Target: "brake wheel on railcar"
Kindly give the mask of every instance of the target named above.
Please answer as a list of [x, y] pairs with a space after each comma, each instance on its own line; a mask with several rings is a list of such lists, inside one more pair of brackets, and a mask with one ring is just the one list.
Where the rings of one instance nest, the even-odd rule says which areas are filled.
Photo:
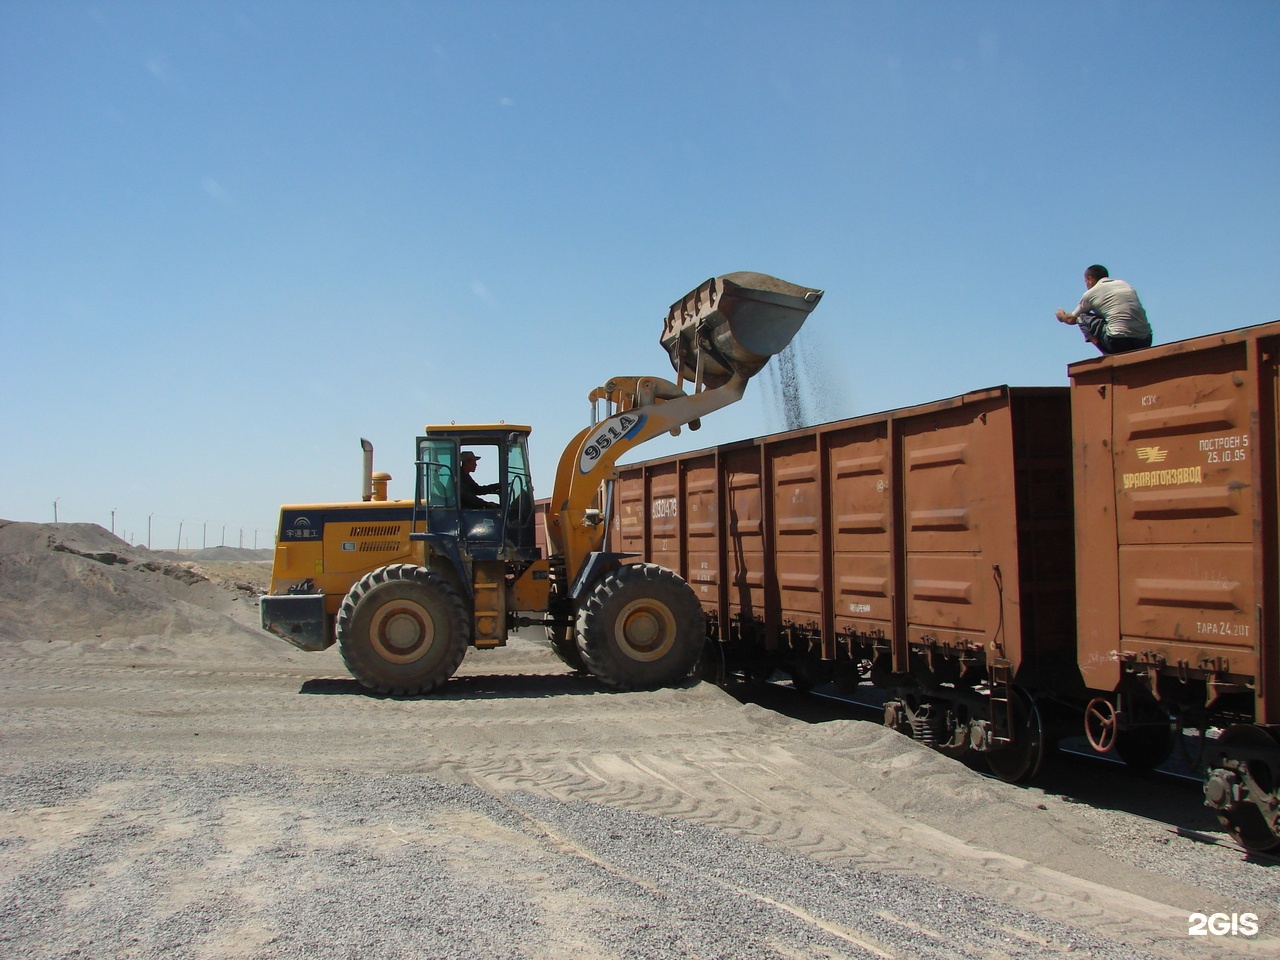
[[1114, 750], [1119, 727], [1119, 719], [1117, 711], [1111, 701], [1104, 698], [1095, 698], [1087, 705], [1084, 715], [1084, 726], [1086, 737], [1090, 745], [1095, 751], [1105, 754]]
[[1090, 746], [1098, 753], [1117, 756], [1135, 770], [1152, 770], [1168, 759], [1174, 747], [1177, 731], [1171, 720], [1166, 716], [1162, 718], [1151, 707], [1146, 710], [1149, 720], [1124, 726], [1120, 712], [1110, 700], [1099, 697], [1087, 704], [1084, 717], [1085, 734]]
[[[1011, 783], [1025, 782], [1033, 778], [1039, 770], [1045, 754], [1046, 741], [1040, 712], [1032, 697], [1017, 688], [1011, 690], [1009, 705], [1011, 715], [1009, 729], [1009, 743], [992, 750], [986, 755], [988, 766], [997, 777]], [[993, 704], [993, 709], [999, 708], [997, 704]]]
[[1251, 724], [1237, 724], [1224, 731], [1210, 750], [1209, 771], [1204, 787], [1207, 805], [1214, 809], [1223, 825], [1242, 847], [1254, 851], [1263, 852], [1280, 847], [1280, 743], [1267, 731]]

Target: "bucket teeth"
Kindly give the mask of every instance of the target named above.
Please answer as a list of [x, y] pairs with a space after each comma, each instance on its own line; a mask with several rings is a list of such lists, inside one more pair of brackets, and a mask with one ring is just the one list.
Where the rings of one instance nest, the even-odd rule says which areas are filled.
[[759, 372], [771, 357], [783, 350], [791, 341], [822, 296], [823, 291], [798, 285], [761, 273], [737, 272], [709, 279], [671, 306], [660, 340], [680, 378], [695, 383], [698, 387], [717, 388], [736, 376], [745, 380]]

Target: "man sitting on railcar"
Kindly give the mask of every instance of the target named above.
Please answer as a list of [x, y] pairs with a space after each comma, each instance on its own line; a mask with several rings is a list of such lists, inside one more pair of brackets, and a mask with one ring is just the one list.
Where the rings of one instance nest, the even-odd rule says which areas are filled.
[[1094, 344], [1105, 355], [1149, 347], [1152, 342], [1152, 330], [1143, 307], [1134, 288], [1122, 280], [1110, 278], [1107, 269], [1098, 263], [1088, 267], [1084, 274], [1086, 290], [1075, 311], [1068, 313], [1062, 309], [1057, 310], [1057, 319], [1063, 323], [1080, 326], [1086, 340]]

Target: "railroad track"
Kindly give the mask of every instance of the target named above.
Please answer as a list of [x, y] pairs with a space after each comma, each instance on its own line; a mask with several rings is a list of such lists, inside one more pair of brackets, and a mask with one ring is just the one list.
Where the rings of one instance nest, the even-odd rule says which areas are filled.
[[[1193, 762], [1186, 751], [1176, 749], [1167, 764], [1150, 771], [1136, 771], [1120, 760], [1098, 754], [1074, 739], [1059, 744], [1053, 757], [1059, 762], [1050, 765], [1033, 785], [1077, 803], [1085, 803], [1095, 808], [1120, 807], [1131, 817], [1190, 842], [1221, 847], [1246, 856], [1260, 864], [1280, 865], [1280, 858], [1246, 849], [1228, 837], [1187, 825], [1213, 818], [1203, 805], [1201, 790], [1202, 779], [1188, 768]], [[738, 697], [805, 721], [818, 723], [836, 719], [858, 719], [880, 723], [882, 712], [881, 705], [820, 688], [806, 693], [797, 689], [788, 679], [772, 679], [760, 684], [743, 686], [734, 691]], [[1069, 769], [1073, 764], [1104, 765], [1112, 769], [1105, 792], [1098, 788], [1095, 777], [1079, 777]], [[1176, 787], [1172, 794], [1167, 790], [1151, 792], [1152, 778]], [[968, 765], [979, 774], [998, 780], [980, 761]], [[1150, 808], [1153, 796], [1170, 807], [1162, 814]], [[1083, 788], [1087, 784], [1095, 787], [1095, 794]]]
[[1153, 824], [1165, 825], [1169, 832], [1182, 838], [1191, 840], [1198, 843], [1222, 847], [1244, 855], [1254, 862], [1268, 866], [1280, 866], [1280, 857], [1265, 853], [1248, 850], [1227, 837], [1221, 837], [1177, 826], [1161, 824], [1161, 821], [1151, 820]]

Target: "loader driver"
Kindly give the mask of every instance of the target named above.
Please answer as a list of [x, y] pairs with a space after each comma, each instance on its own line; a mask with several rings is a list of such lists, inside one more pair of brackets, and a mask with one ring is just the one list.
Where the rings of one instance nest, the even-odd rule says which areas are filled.
[[500, 488], [499, 484], [480, 485], [472, 476], [478, 464], [479, 456], [474, 451], [464, 450], [461, 454], [462, 478], [462, 509], [495, 509], [499, 504], [482, 499], [481, 494], [497, 493]]

